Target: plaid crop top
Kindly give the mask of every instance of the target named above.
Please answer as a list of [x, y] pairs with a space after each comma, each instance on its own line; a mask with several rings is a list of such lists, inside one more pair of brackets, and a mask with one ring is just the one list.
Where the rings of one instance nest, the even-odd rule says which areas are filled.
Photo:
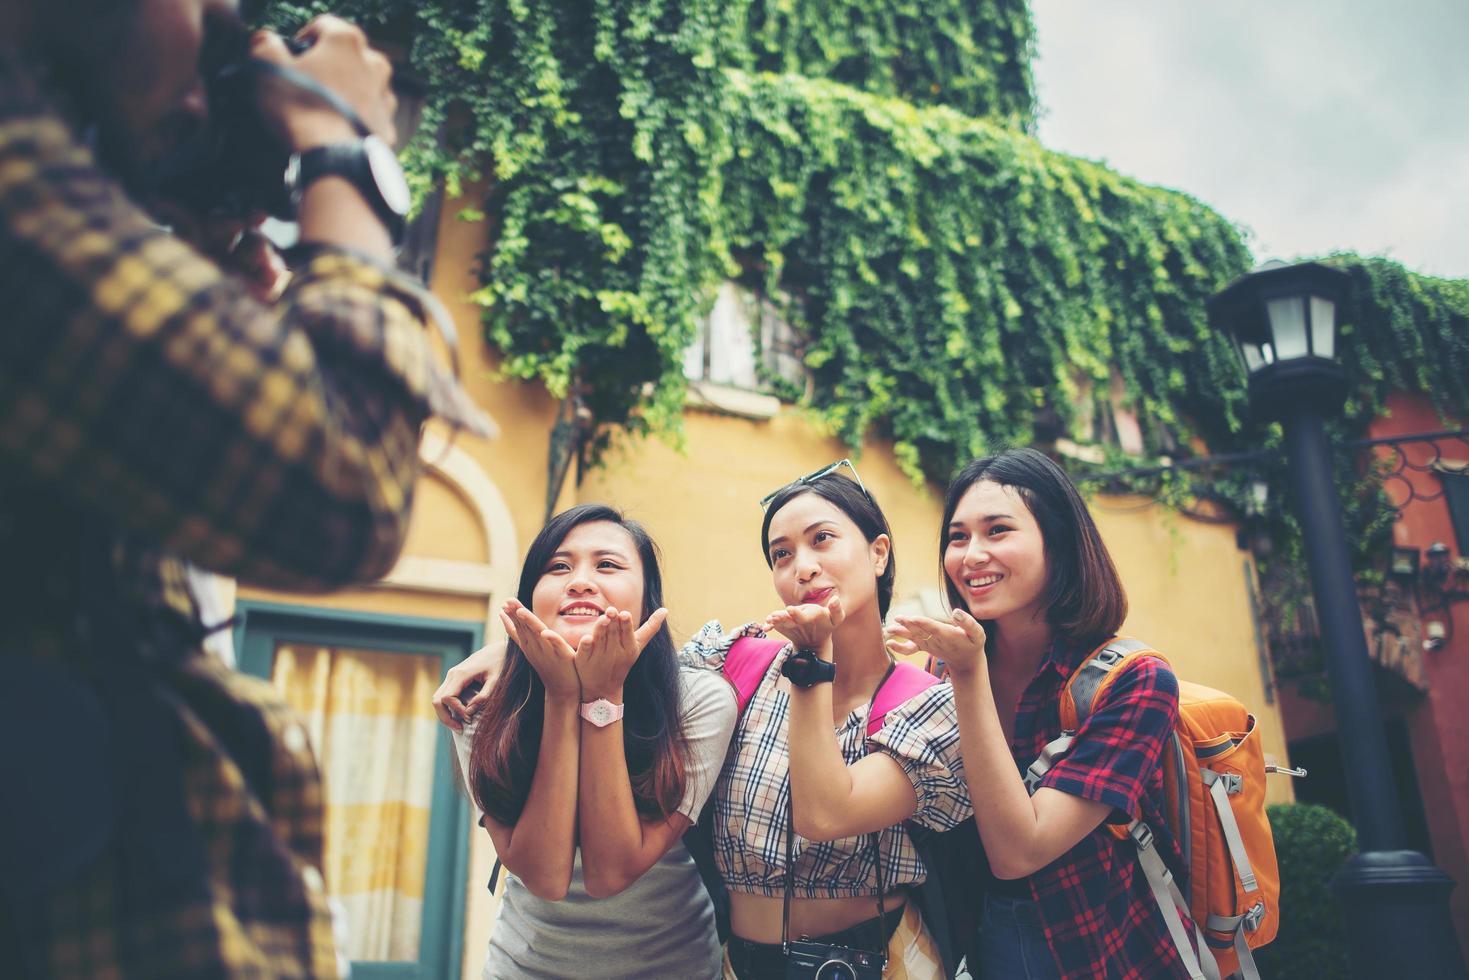
[[[738, 723], [714, 796], [715, 860], [729, 890], [773, 897], [783, 894], [786, 815], [789, 802], [787, 723], [790, 696], [777, 688], [781, 666], [791, 651], [789, 644], [776, 657]], [[919, 804], [911, 821], [939, 832], [972, 817], [972, 806], [964, 778], [952, 687], [944, 681], [888, 711], [882, 730], [865, 738], [867, 704], [852, 711], [836, 731], [841, 750], [849, 766], [873, 750], [889, 753], [912, 780]], [[811, 843], [798, 835], [794, 841], [794, 898], [835, 898], [871, 895], [876, 891], [876, 860], [865, 836]], [[885, 889], [922, 883], [927, 871], [902, 824], [879, 833]], [[752, 624], [725, 635], [717, 621], [708, 623], [681, 650], [684, 662], [718, 669], [736, 638], [765, 635]]]

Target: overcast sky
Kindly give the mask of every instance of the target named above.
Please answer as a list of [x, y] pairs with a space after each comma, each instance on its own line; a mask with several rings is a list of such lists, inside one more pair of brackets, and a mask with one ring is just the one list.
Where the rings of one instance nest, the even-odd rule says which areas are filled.
[[1052, 149], [1103, 160], [1119, 172], [1191, 193], [1252, 233], [1251, 245], [1258, 260], [1318, 255], [1337, 249], [1387, 255], [1418, 271], [1469, 278], [1469, 0], [1215, 0], [1031, 0], [1037, 27], [1036, 79], [1041, 106], [1040, 137]]

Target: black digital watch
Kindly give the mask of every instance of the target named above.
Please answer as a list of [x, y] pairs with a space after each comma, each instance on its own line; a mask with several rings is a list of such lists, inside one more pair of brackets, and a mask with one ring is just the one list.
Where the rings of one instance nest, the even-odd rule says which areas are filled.
[[806, 648], [797, 648], [783, 663], [781, 673], [794, 685], [801, 688], [808, 688], [819, 683], [829, 683], [835, 679], [835, 663], [822, 660], [814, 650]]

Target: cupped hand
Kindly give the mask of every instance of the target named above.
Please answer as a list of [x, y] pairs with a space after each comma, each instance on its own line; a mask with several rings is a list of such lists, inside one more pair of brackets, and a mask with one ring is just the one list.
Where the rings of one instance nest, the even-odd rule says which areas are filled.
[[762, 627], [767, 631], [774, 630], [789, 639], [797, 648], [814, 650], [823, 659], [832, 660], [831, 637], [844, 620], [845, 614], [839, 595], [831, 595], [824, 604], [810, 603], [788, 606], [770, 613]]
[[620, 702], [625, 679], [650, 640], [662, 628], [667, 616], [667, 609], [659, 608], [640, 626], [634, 628], [632, 612], [609, 606], [595, 625], [592, 633], [581, 640], [576, 651], [576, 668], [582, 684], [582, 699], [588, 701], [604, 698]]
[[522, 651], [541, 680], [549, 696], [562, 700], [581, 701], [581, 686], [577, 671], [576, 652], [561, 634], [548, 628], [531, 610], [513, 598], [506, 601], [500, 615], [508, 634]]
[[[301, 54], [294, 54], [277, 34], [262, 31], [252, 36], [250, 52], [252, 57], [295, 69], [311, 78], [346, 101], [370, 129], [390, 146], [395, 144], [397, 136], [394, 122], [397, 100], [391, 88], [392, 65], [385, 55], [371, 48], [362, 29], [337, 17], [325, 15], [313, 19], [297, 35], [297, 40], [311, 43]], [[274, 81], [261, 85], [260, 103], [263, 114], [278, 128], [296, 152], [314, 147], [354, 139], [358, 134], [339, 113], [314, 96], [282, 82]]]
[[892, 624], [887, 629], [887, 647], [895, 653], [908, 655], [924, 652], [945, 662], [951, 674], [963, 678], [970, 676], [984, 666], [986, 636], [983, 627], [967, 611], [955, 610], [949, 623], [922, 616], [895, 616]]

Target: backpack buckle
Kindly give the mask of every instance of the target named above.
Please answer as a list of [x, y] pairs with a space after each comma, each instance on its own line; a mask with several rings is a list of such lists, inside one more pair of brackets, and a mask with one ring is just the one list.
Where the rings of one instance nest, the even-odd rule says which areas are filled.
[[1129, 830], [1129, 834], [1139, 849], [1145, 850], [1151, 848], [1154, 842], [1154, 836], [1149, 826], [1143, 822], [1138, 822]]
[[1225, 789], [1227, 795], [1236, 795], [1240, 793], [1243, 787], [1243, 775], [1232, 773], [1221, 774], [1221, 778], [1224, 783]]
[[1257, 902], [1243, 915], [1243, 927], [1248, 931], [1254, 931], [1259, 928], [1265, 915], [1266, 910], [1263, 902]]
[[1124, 652], [1109, 645], [1097, 652], [1093, 659], [1093, 661], [1104, 667], [1109, 668], [1114, 666], [1126, 656]]

